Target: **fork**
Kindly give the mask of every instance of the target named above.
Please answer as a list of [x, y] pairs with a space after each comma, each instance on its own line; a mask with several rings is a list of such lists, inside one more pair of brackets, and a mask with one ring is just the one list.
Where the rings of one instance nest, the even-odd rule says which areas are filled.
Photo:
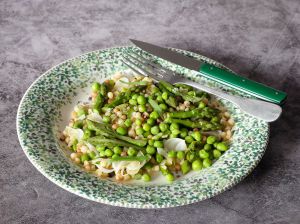
[[222, 91], [214, 89], [190, 80], [183, 77], [168, 69], [163, 67], [159, 64], [155, 63], [141, 55], [131, 51], [130, 53], [124, 52], [122, 56], [122, 62], [127, 65], [130, 69], [139, 74], [144, 76], [148, 76], [152, 78], [157, 81], [163, 80], [172, 84], [179, 83], [185, 84], [219, 97], [228, 101], [232, 103], [238, 107], [244, 112], [250, 115], [263, 120], [267, 122], [271, 122], [278, 119], [282, 111], [281, 107], [275, 104], [270, 103], [265, 101], [254, 99], [244, 98], [237, 96], [231, 95]]

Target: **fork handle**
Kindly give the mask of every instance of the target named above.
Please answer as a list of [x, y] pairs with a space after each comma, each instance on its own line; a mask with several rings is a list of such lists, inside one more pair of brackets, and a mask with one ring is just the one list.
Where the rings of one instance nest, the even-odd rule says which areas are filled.
[[185, 80], [187, 81], [181, 82], [182, 84], [186, 84], [198, 89], [202, 90], [208, 93], [212, 94], [229, 101], [231, 102], [237, 106], [243, 111], [253, 116], [266, 121], [271, 122], [277, 120], [281, 114], [282, 110], [280, 106], [272, 103], [260, 100], [254, 99], [243, 98], [236, 96], [230, 95], [221, 91], [214, 89], [189, 80]]
[[200, 73], [208, 78], [213, 79], [226, 85], [228, 85], [239, 90], [255, 96], [264, 100], [274, 103], [278, 104], [282, 104], [285, 100], [287, 96], [287, 94], [283, 92], [246, 78], [235, 74], [231, 72], [207, 63], [203, 63], [200, 67]]

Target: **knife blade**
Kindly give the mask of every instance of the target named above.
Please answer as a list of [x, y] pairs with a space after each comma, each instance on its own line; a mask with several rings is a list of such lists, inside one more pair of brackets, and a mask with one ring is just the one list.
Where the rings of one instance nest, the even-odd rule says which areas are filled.
[[192, 70], [198, 71], [203, 76], [234, 88], [264, 100], [277, 104], [281, 104], [286, 100], [287, 94], [281, 91], [238, 75], [234, 73], [220, 68], [202, 61], [197, 60], [174, 51], [169, 49], [165, 48], [141, 41], [137, 40], [129, 39], [133, 44], [143, 50], [153, 55], [173, 63]]

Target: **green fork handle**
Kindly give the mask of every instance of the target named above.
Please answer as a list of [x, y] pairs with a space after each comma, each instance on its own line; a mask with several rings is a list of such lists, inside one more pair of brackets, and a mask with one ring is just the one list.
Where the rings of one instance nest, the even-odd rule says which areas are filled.
[[216, 80], [216, 81], [232, 87], [255, 96], [258, 98], [274, 103], [278, 104], [282, 104], [286, 98], [287, 94], [281, 91], [275, 89], [254, 81], [248, 79], [237, 75], [231, 72], [207, 63], [203, 63], [200, 68], [199, 72], [204, 76], [211, 79]]

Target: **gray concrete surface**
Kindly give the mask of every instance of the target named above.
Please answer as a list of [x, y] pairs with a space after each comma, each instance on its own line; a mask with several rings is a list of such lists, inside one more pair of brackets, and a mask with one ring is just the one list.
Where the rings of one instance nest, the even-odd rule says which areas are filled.
[[[300, 174], [300, 132], [300, 99], [300, 66], [299, 62], [300, 44], [300, 25], [299, 0], [257, 0], [165, 1], [101, 1], [76, 0], [72, 1], [60, 0], [54, 1], [38, 0], [32, 1], [0, 0], [0, 128], [1, 132], [0, 145], [0, 223], [105, 223], [109, 224], [120, 223], [203, 223], [210, 224], [239, 223], [248, 224], [252, 223], [283, 224], [300, 223], [300, 194], [299, 190]], [[16, 112], [20, 99], [31, 83], [45, 71], [61, 61], [85, 52], [98, 49], [129, 44], [128, 38], [135, 38], [167, 46], [199, 52], [223, 63], [238, 72], [255, 80], [286, 91], [289, 95], [282, 118], [271, 125], [271, 134], [270, 143], [266, 153], [258, 167], [241, 183], [222, 194], [205, 201], [182, 207], [158, 210], [125, 209], [92, 202], [76, 196], [58, 187], [46, 179], [33, 167], [25, 156], [18, 142], [15, 125]]]

